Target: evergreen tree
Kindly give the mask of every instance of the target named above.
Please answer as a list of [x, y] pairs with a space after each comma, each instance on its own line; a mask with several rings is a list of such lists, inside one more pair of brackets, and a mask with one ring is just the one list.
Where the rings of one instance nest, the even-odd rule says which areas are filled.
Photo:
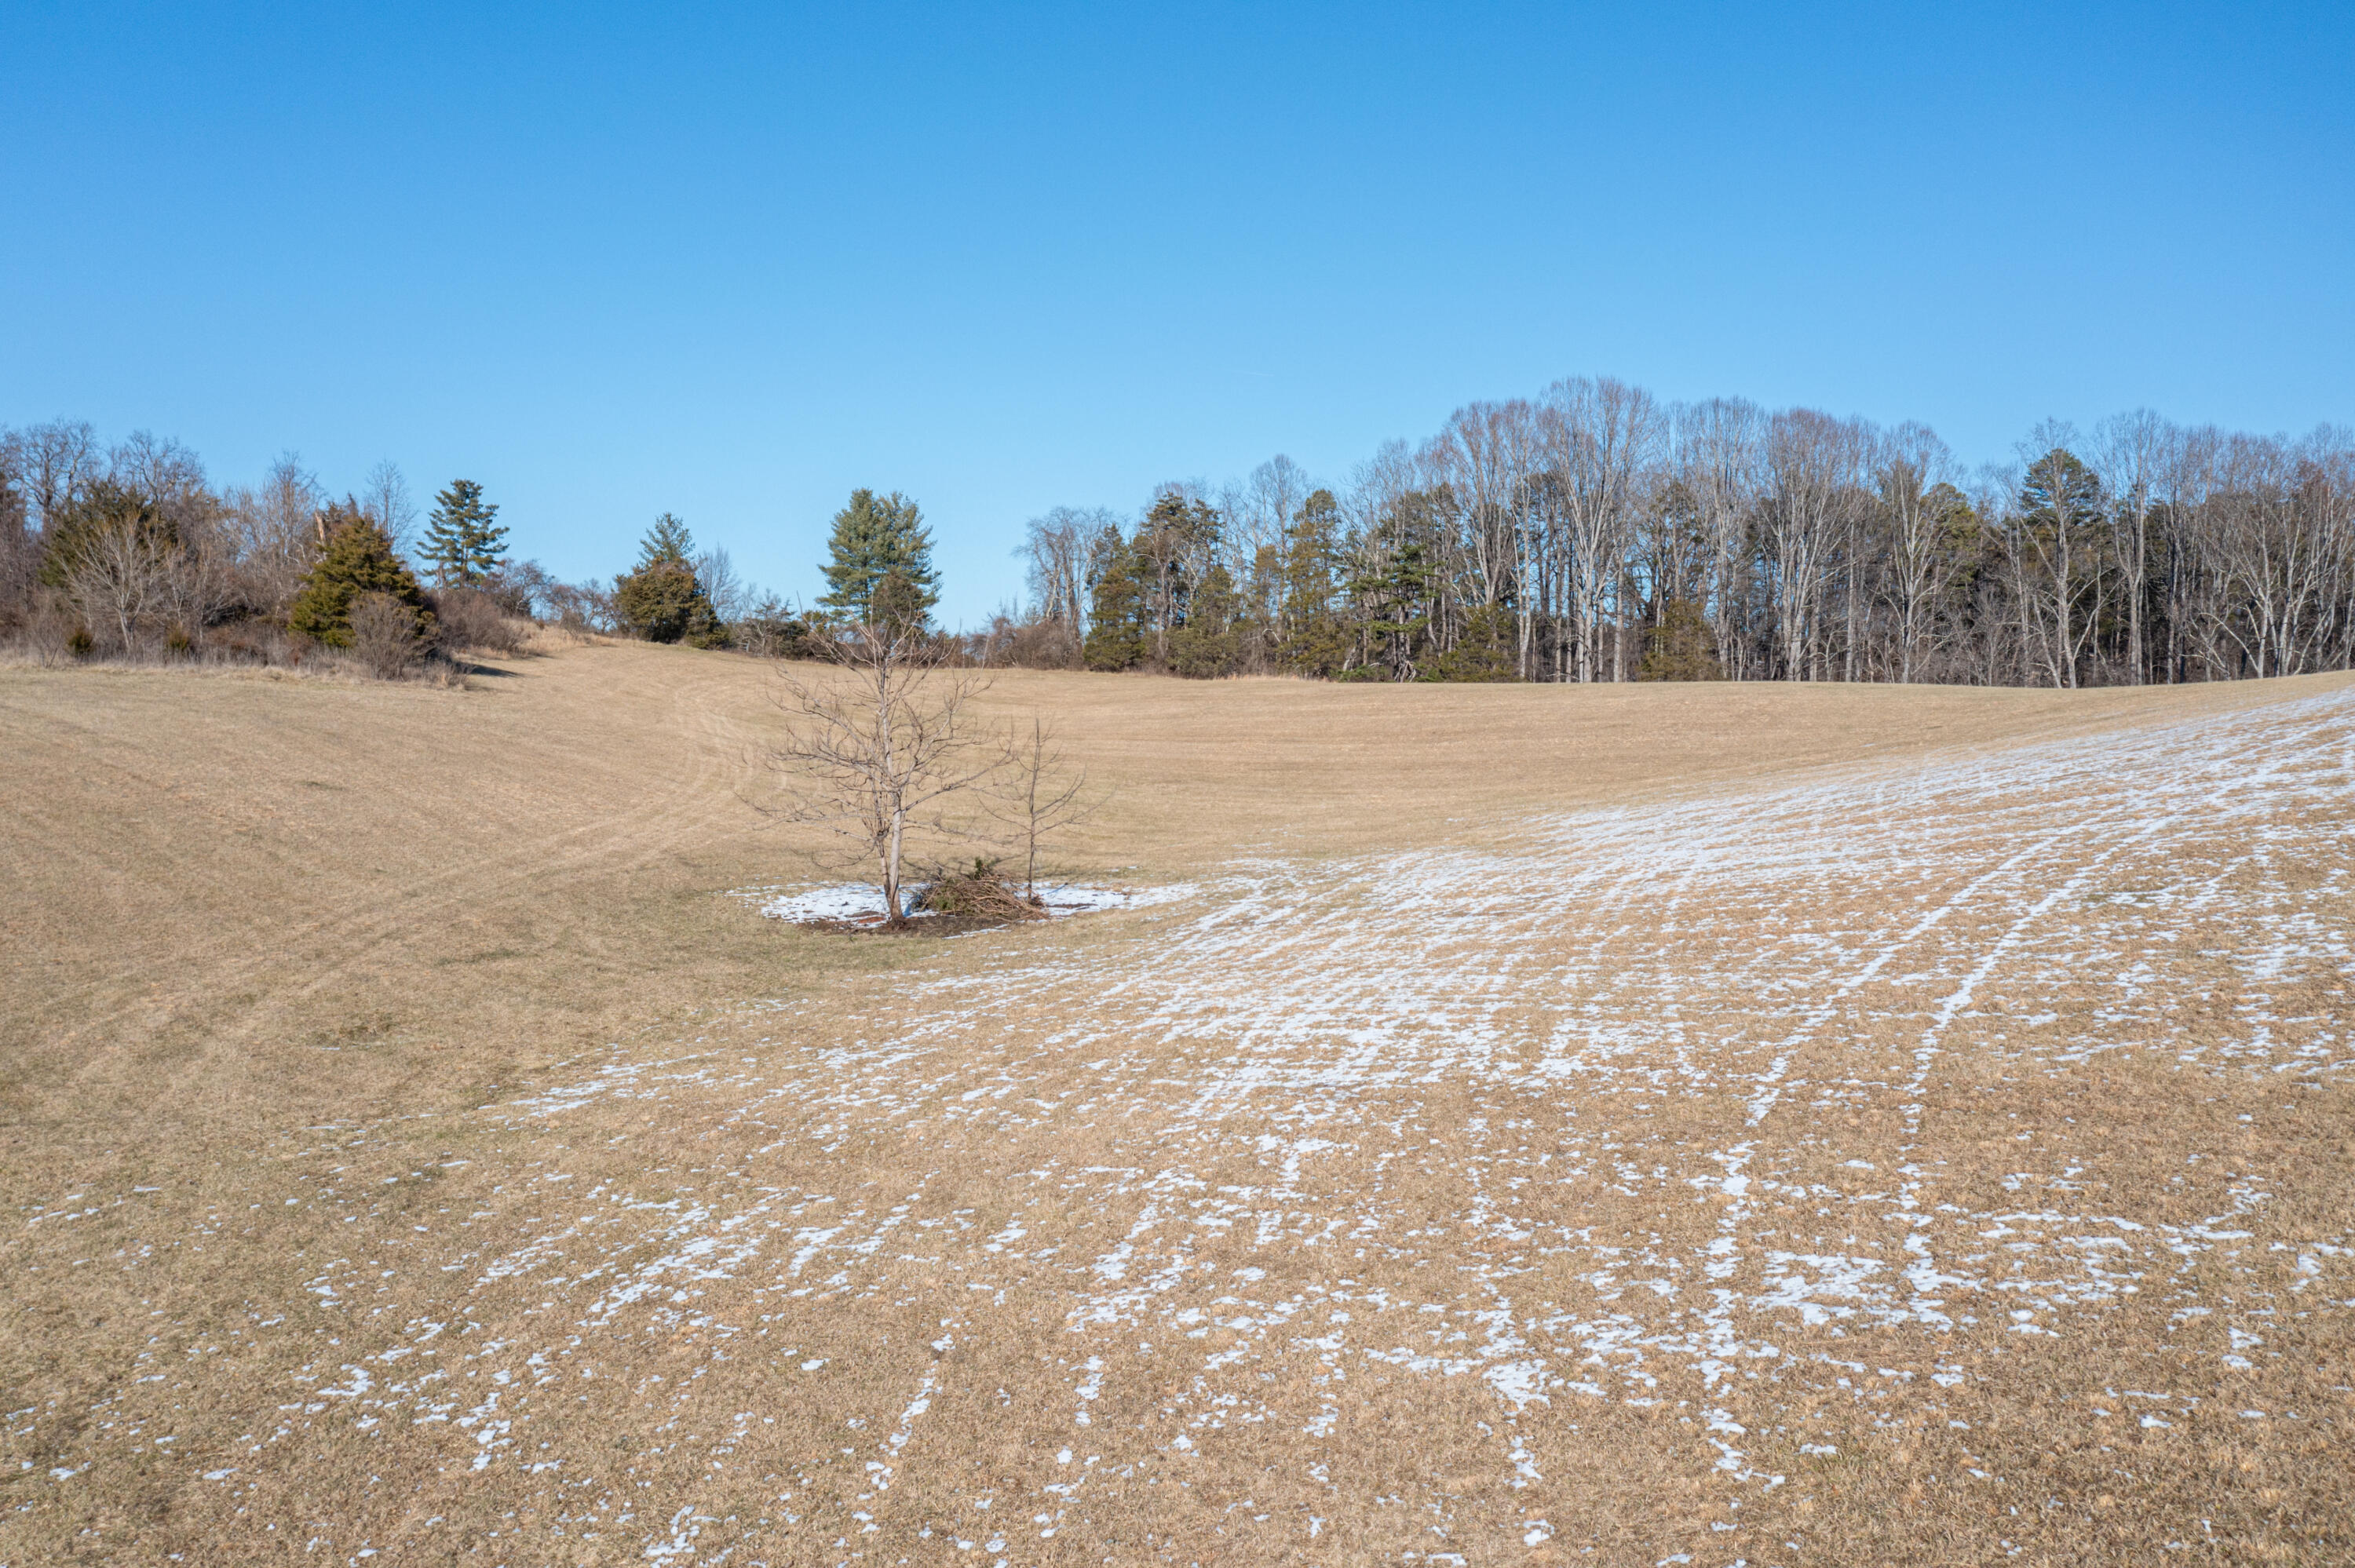
[[692, 564], [693, 541], [684, 523], [667, 512], [659, 516], [643, 541], [637, 567], [616, 580], [613, 596], [616, 611], [626, 625], [646, 641], [666, 643], [686, 642], [705, 648], [727, 645], [727, 629], [719, 623]]
[[931, 559], [932, 540], [916, 503], [896, 492], [880, 497], [862, 487], [852, 492], [848, 504], [834, 517], [828, 560], [822, 568], [830, 590], [817, 601], [822, 608], [862, 624], [878, 624], [878, 596], [888, 577], [899, 578], [886, 609], [901, 624], [921, 625], [938, 600], [939, 579]]
[[2079, 683], [2079, 662], [2099, 631], [2104, 566], [2102, 544], [2106, 524], [2103, 486], [2097, 474], [2073, 453], [2057, 446], [2029, 467], [2019, 499], [2021, 539], [2039, 567], [2036, 613], [2041, 658], [2056, 687], [2075, 687]]
[[1495, 604], [1474, 607], [1465, 617], [1463, 626], [1454, 646], [1430, 659], [1417, 678], [1431, 682], [1472, 683], [1512, 682], [1517, 676], [1515, 621], [1508, 605]]
[[328, 531], [327, 544], [289, 610], [288, 630], [330, 647], [347, 648], [352, 645], [351, 607], [363, 594], [384, 594], [409, 610], [420, 641], [432, 632], [434, 621], [418, 581], [394, 550], [389, 537], [348, 499], [343, 504], [329, 507], [321, 519]]
[[1662, 605], [1658, 623], [1645, 633], [1645, 651], [1637, 669], [1638, 681], [1710, 681], [1723, 678], [1715, 650], [1713, 632], [1699, 604], [1689, 599], [1670, 599]]
[[641, 544], [640, 568], [661, 561], [692, 567], [694, 541], [685, 524], [674, 514], [666, 512], [659, 515]]
[[1192, 593], [1186, 623], [1171, 634], [1169, 659], [1173, 671], [1189, 678], [1213, 678], [1235, 673], [1241, 647], [1237, 629], [1241, 617], [1241, 599], [1226, 566], [1213, 563]]
[[1418, 662], [1427, 650], [1431, 620], [1431, 571], [1423, 545], [1412, 541], [1391, 552], [1387, 562], [1356, 580], [1351, 587], [1367, 607], [1362, 625], [1371, 647], [1374, 662], [1364, 670], [1360, 678], [1384, 678], [1403, 681], [1418, 678]]
[[1276, 654], [1284, 666], [1304, 673], [1332, 677], [1346, 666], [1351, 639], [1349, 630], [1335, 608], [1343, 548], [1338, 503], [1330, 490], [1313, 492], [1287, 524], [1284, 539], [1282, 621], [1285, 634]]
[[1086, 667], [1096, 672], [1134, 669], [1144, 662], [1146, 596], [1137, 556], [1116, 527], [1107, 527], [1099, 538], [1092, 583], [1092, 599], [1089, 629], [1082, 651]]
[[1192, 597], [1216, 552], [1224, 524], [1219, 510], [1173, 486], [1160, 492], [1138, 528], [1131, 547], [1156, 660], [1167, 662], [1171, 657], [1171, 637], [1189, 621]]
[[459, 478], [437, 494], [421, 546], [422, 556], [434, 574], [437, 588], [482, 587], [506, 564], [502, 550], [508, 530], [494, 524], [498, 506], [484, 500], [482, 486], [472, 481]]

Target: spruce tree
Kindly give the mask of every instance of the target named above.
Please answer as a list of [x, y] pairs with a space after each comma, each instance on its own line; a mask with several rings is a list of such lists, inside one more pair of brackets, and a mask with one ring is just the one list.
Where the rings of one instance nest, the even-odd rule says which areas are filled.
[[685, 524], [672, 514], [662, 514], [643, 541], [637, 567], [616, 580], [613, 603], [623, 620], [646, 641], [666, 643], [687, 641], [697, 647], [722, 646], [727, 641], [726, 629], [720, 625], [692, 565], [693, 540]]
[[834, 517], [828, 560], [822, 568], [830, 590], [817, 601], [821, 608], [861, 624], [878, 623], [878, 595], [888, 577], [897, 577], [887, 609], [891, 618], [904, 624], [921, 625], [938, 600], [938, 575], [931, 560], [932, 541], [916, 503], [898, 493], [880, 497], [862, 487], [852, 492], [848, 504]]
[[432, 570], [438, 588], [481, 587], [506, 564], [502, 549], [508, 529], [494, 524], [497, 505], [485, 501], [480, 484], [461, 478], [438, 493], [421, 546], [422, 556]]
[[321, 519], [328, 531], [327, 544], [289, 610], [288, 630], [330, 647], [347, 648], [352, 645], [351, 610], [354, 600], [365, 594], [383, 594], [409, 609], [419, 640], [430, 634], [435, 623], [416, 577], [400, 558], [385, 531], [361, 514], [356, 503], [349, 502], [329, 508]]

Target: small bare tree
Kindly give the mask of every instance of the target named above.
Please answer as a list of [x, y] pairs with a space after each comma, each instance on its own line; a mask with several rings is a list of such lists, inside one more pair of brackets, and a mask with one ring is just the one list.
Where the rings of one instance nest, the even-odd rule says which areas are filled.
[[1086, 821], [1105, 801], [1087, 792], [1087, 773], [1071, 766], [1051, 728], [1035, 712], [1027, 736], [1018, 728], [1011, 736], [994, 790], [985, 800], [985, 811], [1003, 828], [1024, 859], [1023, 897], [1037, 904], [1036, 883], [1042, 843], [1050, 834]]
[[777, 704], [785, 716], [786, 735], [768, 756], [784, 800], [769, 811], [784, 821], [824, 827], [842, 842], [853, 863], [869, 867], [883, 894], [888, 924], [896, 927], [907, 921], [901, 893], [902, 864], [911, 836], [965, 837], [943, 814], [945, 801], [986, 781], [1007, 763], [1001, 733], [973, 711], [988, 683], [974, 672], [943, 667], [932, 640], [911, 619], [851, 628], [825, 641], [822, 652], [835, 669], [814, 680], [782, 672]]
[[378, 524], [390, 541], [396, 553], [407, 557], [414, 547], [417, 510], [409, 486], [399, 466], [388, 459], [378, 462], [367, 474], [359, 502], [361, 513]]

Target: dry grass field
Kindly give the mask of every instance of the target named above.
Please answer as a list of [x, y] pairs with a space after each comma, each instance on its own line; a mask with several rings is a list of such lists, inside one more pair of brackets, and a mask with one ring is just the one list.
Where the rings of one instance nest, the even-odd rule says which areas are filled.
[[795, 847], [754, 811], [770, 676], [732, 656], [602, 645], [497, 664], [464, 692], [156, 672], [0, 670], [0, 1133], [9, 1220], [0, 1249], [0, 1563], [672, 1564], [2338, 1563], [2355, 1561], [2350, 876], [2355, 870], [2355, 684], [2336, 677], [2139, 694], [1817, 687], [1369, 688], [1012, 673], [991, 694], [1009, 715], [1046, 711], [1118, 797], [1068, 851], [1084, 873], [1178, 892], [1153, 906], [943, 941], [826, 935], [761, 918], [739, 891], [804, 878]]

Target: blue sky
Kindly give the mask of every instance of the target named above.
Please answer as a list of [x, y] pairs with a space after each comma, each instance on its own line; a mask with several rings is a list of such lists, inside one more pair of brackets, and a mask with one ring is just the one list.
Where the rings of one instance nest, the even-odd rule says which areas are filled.
[[2275, 431], [2355, 417], [2355, 6], [1596, 6], [900, 8], [65, 5], [11, 0], [0, 25], [0, 424], [65, 415], [181, 438], [233, 483], [288, 449], [339, 490], [389, 456], [422, 493], [459, 474], [484, 482], [521, 552], [571, 577], [625, 568], [651, 517], [670, 509], [766, 585], [809, 596], [829, 517], [855, 484], [910, 493], [934, 524], [953, 621], [1018, 595], [1021, 523], [1057, 503], [1134, 509], [1164, 479], [1238, 475], [1278, 450], [1336, 481], [1388, 437], [1423, 438], [1465, 400], [1529, 394], [1563, 374], [1616, 374], [1673, 398], [1725, 394], [1934, 425], [1966, 461], [1999, 458], [2034, 420], [2150, 406], [2174, 418]]

